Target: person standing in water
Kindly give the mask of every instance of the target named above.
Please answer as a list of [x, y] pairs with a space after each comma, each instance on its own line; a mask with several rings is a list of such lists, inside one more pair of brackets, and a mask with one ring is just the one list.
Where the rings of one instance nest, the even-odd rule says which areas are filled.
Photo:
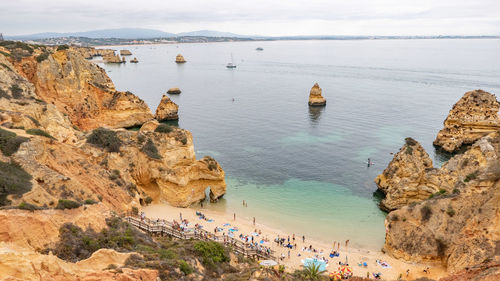
[[369, 168], [371, 165], [371, 160], [372, 159], [368, 158], [367, 165]]

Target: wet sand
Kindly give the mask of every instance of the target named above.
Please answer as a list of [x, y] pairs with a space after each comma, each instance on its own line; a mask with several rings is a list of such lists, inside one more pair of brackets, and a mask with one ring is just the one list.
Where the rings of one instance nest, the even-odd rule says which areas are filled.
[[[165, 204], [155, 204], [142, 208], [148, 218], [153, 219], [159, 218], [179, 221], [181, 212], [183, 219], [188, 219], [191, 228], [197, 223], [203, 226], [206, 231], [214, 232], [215, 227], [221, 227], [227, 235], [229, 227], [236, 227], [240, 230], [234, 233], [236, 239], [240, 234], [247, 235], [255, 231], [263, 233], [257, 239], [270, 240], [262, 245], [269, 247], [274, 251], [277, 258], [283, 255], [285, 259], [278, 262], [285, 265], [287, 272], [302, 268], [302, 258], [325, 257], [329, 261], [327, 271], [331, 272], [337, 270], [340, 262], [347, 263], [352, 267], [355, 276], [367, 277], [367, 272], [373, 278], [372, 273], [382, 273], [382, 280], [396, 280], [401, 273], [404, 280], [411, 280], [421, 277], [436, 279], [445, 275], [445, 269], [435, 264], [426, 264], [410, 263], [394, 259], [378, 250], [358, 248], [345, 245], [345, 241], [335, 241], [340, 242], [339, 257], [328, 258], [336, 237], [332, 237], [332, 243], [328, 245], [323, 242], [311, 240], [307, 236], [303, 242], [301, 233], [295, 233], [295, 242], [293, 238], [294, 233], [285, 233], [268, 225], [261, 224], [258, 220], [253, 226], [253, 219], [240, 218], [237, 213], [234, 221], [234, 213], [226, 213], [201, 208], [178, 208]], [[287, 239], [289, 235], [291, 245], [297, 244], [296, 248], [290, 250], [280, 246], [273, 240], [278, 237]], [[213, 219], [212, 223], [197, 217], [195, 211], [201, 211], [208, 219]], [[384, 268], [375, 261], [380, 260], [387, 262], [392, 268]], [[311, 246], [318, 252], [303, 251], [302, 248]], [[430, 274], [424, 274], [423, 269], [430, 267]], [[362, 267], [357, 264], [367, 262], [367, 267]], [[410, 275], [406, 277], [406, 269], [410, 269]], [[223, 227], [227, 222], [231, 226]], [[287, 257], [290, 251], [290, 258]]]

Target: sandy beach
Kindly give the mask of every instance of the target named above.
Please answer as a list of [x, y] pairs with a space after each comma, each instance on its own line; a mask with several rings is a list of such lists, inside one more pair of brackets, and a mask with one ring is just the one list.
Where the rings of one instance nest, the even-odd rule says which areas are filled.
[[[353, 269], [354, 275], [365, 277], [369, 274], [370, 278], [373, 278], [372, 273], [381, 273], [384, 280], [395, 280], [402, 274], [404, 280], [411, 280], [421, 277], [437, 279], [445, 275], [445, 271], [441, 266], [434, 264], [427, 264], [409, 263], [395, 259], [381, 252], [369, 249], [355, 248], [350, 246], [351, 240], [346, 248], [346, 241], [335, 241], [334, 236], [330, 245], [323, 242], [312, 240], [306, 237], [303, 243], [302, 233], [286, 233], [269, 225], [260, 224], [258, 220], [253, 226], [253, 219], [240, 218], [237, 213], [234, 221], [234, 213], [227, 213], [201, 208], [178, 208], [165, 204], [154, 204], [141, 209], [149, 219], [155, 219], [180, 220], [181, 213], [183, 219], [188, 219], [191, 228], [196, 224], [202, 225], [205, 230], [212, 232], [218, 227], [223, 228], [226, 235], [230, 227], [237, 227], [236, 238], [241, 234], [249, 235], [253, 232], [261, 232], [257, 239], [269, 241], [262, 244], [274, 250], [277, 258], [284, 256], [283, 260], [278, 262], [285, 265], [287, 272], [302, 268], [302, 259], [316, 257], [328, 259], [327, 271], [331, 272], [337, 270], [340, 262], [347, 262]], [[286, 239], [285, 244], [290, 236], [290, 243], [297, 246], [290, 250], [273, 242], [278, 236]], [[340, 243], [339, 251], [340, 257], [329, 258], [329, 254], [335, 242]], [[210, 221], [201, 219], [196, 215], [196, 211], [202, 212]], [[386, 262], [390, 267], [382, 267], [377, 260]], [[427, 274], [422, 271], [429, 266], [431, 272]], [[305, 251], [302, 249], [311, 247], [317, 251]], [[361, 266], [358, 263], [366, 263], [367, 267]], [[409, 268], [409, 276], [405, 274]], [[224, 228], [224, 224], [231, 224]], [[295, 234], [295, 240], [292, 239]]]

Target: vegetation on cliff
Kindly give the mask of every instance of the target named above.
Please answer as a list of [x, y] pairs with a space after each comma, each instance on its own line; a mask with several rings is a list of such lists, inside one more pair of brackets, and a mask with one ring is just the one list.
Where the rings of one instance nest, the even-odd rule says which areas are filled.
[[7, 198], [8, 195], [14, 194], [19, 196], [31, 190], [32, 186], [31, 179], [32, 179], [31, 175], [24, 170], [20, 165], [15, 162], [8, 163], [0, 161], [0, 206], [3, 206], [9, 204], [9, 200]]
[[0, 149], [5, 156], [9, 156], [13, 154], [18, 151], [19, 147], [23, 142], [28, 141], [28, 138], [18, 136], [14, 133], [0, 128]]
[[95, 145], [110, 152], [119, 152], [122, 142], [117, 136], [115, 131], [103, 128], [98, 128], [93, 130], [91, 134], [87, 138], [87, 142]]

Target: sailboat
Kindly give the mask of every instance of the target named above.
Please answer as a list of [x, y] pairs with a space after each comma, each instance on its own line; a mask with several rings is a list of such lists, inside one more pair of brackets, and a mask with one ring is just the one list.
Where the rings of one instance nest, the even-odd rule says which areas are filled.
[[232, 69], [232, 68], [236, 68], [236, 64], [235, 66], [233, 56], [231, 53], [231, 62], [226, 65], [226, 67]]

